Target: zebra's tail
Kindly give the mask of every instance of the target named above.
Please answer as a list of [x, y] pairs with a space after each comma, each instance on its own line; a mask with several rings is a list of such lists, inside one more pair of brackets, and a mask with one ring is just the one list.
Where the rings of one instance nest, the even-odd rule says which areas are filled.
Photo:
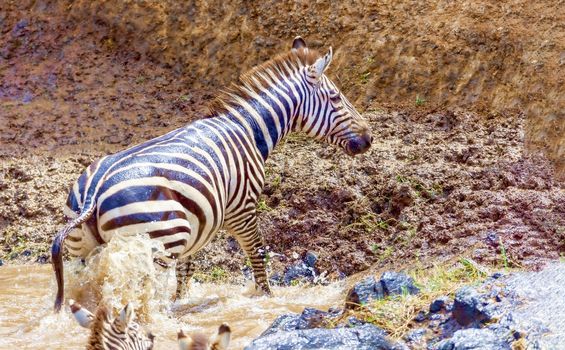
[[84, 211], [76, 218], [70, 222], [56, 235], [52, 245], [51, 251], [52, 263], [55, 272], [57, 283], [57, 292], [54, 307], [55, 311], [59, 312], [62, 306], [64, 299], [64, 291], [63, 258], [62, 249], [65, 238], [67, 237], [71, 230], [82, 224], [90, 218], [94, 212], [96, 205], [92, 205]]

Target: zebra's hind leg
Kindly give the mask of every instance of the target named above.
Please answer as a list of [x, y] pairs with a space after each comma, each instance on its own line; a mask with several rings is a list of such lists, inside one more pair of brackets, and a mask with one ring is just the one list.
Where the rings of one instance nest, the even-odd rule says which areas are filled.
[[194, 271], [194, 266], [191, 262], [189, 258], [184, 258], [177, 261], [176, 269], [177, 287], [175, 297], [176, 301], [180, 299], [188, 292], [189, 281]]

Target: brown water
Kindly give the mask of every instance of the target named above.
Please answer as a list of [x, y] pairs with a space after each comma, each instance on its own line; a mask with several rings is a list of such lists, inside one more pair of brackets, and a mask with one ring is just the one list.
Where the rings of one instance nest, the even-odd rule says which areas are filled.
[[[241, 349], [265, 330], [277, 316], [290, 312], [301, 312], [305, 306], [323, 309], [341, 304], [343, 300], [344, 283], [309, 287], [274, 287], [274, 297], [254, 296], [254, 289], [251, 283], [245, 285], [191, 283], [189, 297], [173, 304], [170, 300], [170, 295], [174, 289], [174, 274], [156, 269], [151, 262], [151, 242], [141, 238], [128, 238], [113, 241], [88, 261], [87, 268], [76, 262], [66, 263], [67, 297], [75, 298], [92, 310], [100, 299], [117, 309], [126, 301], [134, 302], [141, 322], [157, 336], [155, 349], [176, 349], [176, 334], [180, 328], [190, 332], [201, 331], [210, 334], [224, 321], [232, 327], [232, 341], [230, 349]], [[84, 348], [89, 331], [79, 326], [73, 319], [68, 307], [58, 315], [52, 311], [55, 289], [55, 284], [51, 266], [7, 266], [0, 268], [0, 349], [77, 349]]]

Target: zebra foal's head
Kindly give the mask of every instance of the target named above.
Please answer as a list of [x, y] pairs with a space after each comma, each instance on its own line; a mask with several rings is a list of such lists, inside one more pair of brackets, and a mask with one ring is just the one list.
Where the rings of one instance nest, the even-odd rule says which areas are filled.
[[134, 321], [135, 315], [132, 305], [128, 303], [120, 312], [118, 318], [112, 319], [109, 309], [104, 305], [99, 306], [94, 315], [75, 301], [69, 300], [70, 307], [74, 317], [81, 326], [91, 330], [86, 349], [112, 349], [121, 350], [134, 349], [149, 350], [153, 349], [154, 336], [150, 333], [146, 334], [139, 324]]
[[[83, 327], [91, 329], [91, 334], [88, 341], [87, 350], [102, 349], [125, 350], [134, 349], [145, 350], [149, 350], [153, 349], [154, 343], [154, 337], [151, 333], [147, 334], [138, 323], [134, 321], [135, 314], [131, 304], [127, 304], [120, 312], [119, 316], [114, 319], [111, 318], [110, 313], [107, 307], [103, 305], [97, 308], [95, 315], [79, 304], [72, 300], [68, 300], [74, 317], [79, 324]], [[217, 333], [210, 337], [198, 333], [190, 335], [186, 335], [182, 330], [178, 333], [178, 340], [179, 350], [227, 350], [230, 341], [231, 331], [227, 324], [222, 324], [218, 329]]]
[[[371, 147], [372, 137], [368, 124], [336, 86], [324, 73], [332, 61], [332, 49], [330, 48], [328, 53], [321, 57], [317, 57], [313, 63], [306, 65], [301, 72], [305, 88], [305, 98], [300, 108], [297, 122], [293, 127], [298, 131], [302, 131], [315, 138], [339, 146], [349, 155], [354, 155], [366, 152]], [[292, 52], [303, 57], [311, 57], [312, 53], [302, 38], [298, 37], [293, 40]]]

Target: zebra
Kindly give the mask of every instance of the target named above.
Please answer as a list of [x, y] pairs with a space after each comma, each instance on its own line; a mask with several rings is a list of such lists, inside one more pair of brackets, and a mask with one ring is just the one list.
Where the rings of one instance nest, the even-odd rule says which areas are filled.
[[178, 333], [177, 337], [179, 344], [179, 350], [224, 350], [228, 348], [231, 336], [231, 328], [225, 323], [219, 326], [217, 333], [210, 338], [202, 333], [197, 333], [186, 335], [181, 329]]
[[54, 310], [60, 311], [64, 296], [64, 285], [61, 247], [65, 239], [71, 255], [85, 257], [97, 246], [106, 243], [117, 233], [128, 235], [146, 233], [153, 239], [161, 241], [168, 255], [163, 263], [175, 263], [177, 274], [177, 298], [183, 293], [183, 283], [191, 270], [190, 256], [210, 242], [220, 228], [226, 228], [237, 240], [249, 259], [258, 292], [272, 296], [266, 272], [266, 253], [262, 238], [257, 229], [256, 204], [265, 182], [265, 161], [276, 145], [292, 131], [303, 132], [310, 137], [342, 148], [347, 155], [354, 156], [365, 152], [371, 147], [372, 137], [367, 123], [335, 85], [324, 73], [332, 61], [333, 53], [331, 46], [324, 56], [308, 47], [302, 37], [295, 37], [291, 50], [281, 54], [241, 75], [239, 83], [223, 90], [211, 104], [209, 115], [164, 135], [95, 161], [82, 173], [70, 190], [64, 212], [72, 220], [54, 237], [51, 252], [58, 287]]
[[139, 324], [134, 321], [135, 317], [135, 312], [129, 302], [119, 313], [119, 317], [112, 319], [108, 307], [104, 305], [99, 306], [94, 314], [71, 299], [69, 303], [72, 312], [75, 319], [82, 327], [90, 329], [91, 333], [87, 343], [86, 350], [104, 349], [127, 350], [149, 350], [153, 349], [155, 336], [151, 333], [145, 333]]
[[[99, 306], [94, 314], [72, 299], [68, 302], [75, 319], [80, 326], [92, 330], [87, 343], [87, 350], [102, 349], [125, 350], [149, 350], [153, 349], [155, 336], [151, 333], [145, 333], [141, 326], [135, 320], [135, 312], [129, 302], [120, 312], [118, 318], [112, 319], [107, 306], [103, 304]], [[224, 322], [218, 329], [217, 333], [210, 338], [204, 334], [198, 333], [187, 335], [181, 329], [178, 333], [177, 337], [179, 346], [179, 350], [223, 350], [227, 349], [230, 341], [231, 333], [230, 327]]]

